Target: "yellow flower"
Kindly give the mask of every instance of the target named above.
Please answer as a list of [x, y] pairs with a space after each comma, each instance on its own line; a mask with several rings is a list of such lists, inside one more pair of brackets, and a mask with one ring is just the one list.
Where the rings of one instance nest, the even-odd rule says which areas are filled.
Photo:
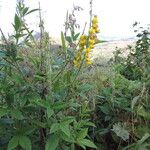
[[86, 35], [81, 35], [80, 38], [80, 40], [86, 40]]
[[83, 58], [83, 54], [85, 54], [85, 58], [86, 64], [91, 65], [92, 63], [92, 62], [90, 58], [90, 53], [94, 47], [96, 43], [97, 39], [97, 35], [95, 34], [100, 32], [98, 25], [98, 19], [96, 15], [95, 15], [92, 20], [92, 24], [89, 30], [89, 36], [83, 35], [80, 36], [79, 41], [79, 48], [74, 61], [73, 61], [75, 66], [79, 68], [80, 67], [81, 67], [82, 60]]
[[88, 63], [86, 64], [91, 65], [92, 63], [92, 61], [90, 60], [86, 62]]
[[86, 62], [88, 65], [92, 64], [91, 60], [89, 56], [89, 54], [87, 54], [86, 58]]
[[98, 23], [98, 19], [96, 15], [93, 17], [92, 24], [97, 24]]
[[76, 60], [79, 61], [81, 60], [81, 54], [80, 50], [77, 54]]
[[93, 20], [92, 21], [92, 27], [95, 31], [95, 33], [99, 33], [100, 31], [98, 27], [98, 21], [97, 16], [94, 16]]
[[86, 50], [86, 54], [87, 53], [91, 52], [91, 48], [88, 47]]
[[95, 40], [93, 39], [89, 39], [89, 43], [90, 45], [94, 45], [95, 44]]
[[90, 61], [90, 58], [88, 57], [87, 56], [86, 61]]
[[89, 35], [89, 39], [94, 40], [95, 40], [95, 35]]
[[92, 49], [94, 48], [94, 45], [90, 44], [92, 45], [89, 45], [89, 48]]
[[98, 33], [100, 32], [100, 29], [96, 28], [95, 32]]
[[89, 52], [86, 51], [85, 57], [86, 59], [89, 58]]
[[78, 51], [76, 57], [73, 62], [75, 66], [79, 68], [81, 64], [82, 56], [81, 57], [82, 53], [81, 51]]
[[88, 38], [84, 35], [81, 35], [79, 41], [79, 45], [80, 47], [84, 47], [86, 44], [86, 38]]
[[80, 63], [77, 61], [75, 60], [73, 61], [75, 66], [78, 68], [80, 67]]
[[94, 28], [91, 27], [89, 30], [89, 34], [91, 35], [95, 34], [95, 32]]

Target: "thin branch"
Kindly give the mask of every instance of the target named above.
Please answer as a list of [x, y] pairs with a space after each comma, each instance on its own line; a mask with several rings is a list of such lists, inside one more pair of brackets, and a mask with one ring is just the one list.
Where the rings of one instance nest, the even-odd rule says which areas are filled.
[[40, 1], [39, 4], [39, 17], [40, 23], [39, 21], [40, 33], [40, 48], [42, 45], [42, 40], [44, 29], [43, 28], [43, 24], [41, 12]]

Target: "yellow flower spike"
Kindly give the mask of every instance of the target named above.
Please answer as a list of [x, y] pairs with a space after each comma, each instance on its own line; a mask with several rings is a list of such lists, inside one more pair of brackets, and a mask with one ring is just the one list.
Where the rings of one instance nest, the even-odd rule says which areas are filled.
[[99, 33], [100, 31], [98, 27], [98, 20], [97, 16], [94, 16], [93, 20], [92, 21], [92, 27], [95, 31], [95, 33]]
[[85, 60], [86, 64], [91, 65], [92, 63], [92, 62], [90, 58], [90, 53], [94, 47], [97, 41], [97, 36], [96, 34], [100, 32], [98, 25], [98, 19], [96, 15], [95, 15], [92, 20], [92, 24], [89, 30], [89, 34], [88, 36], [84, 35], [81, 35], [79, 39], [79, 48], [74, 61], [73, 61], [75, 66], [79, 68], [81, 67], [82, 60], [83, 56], [84, 53], [85, 55]]
[[86, 44], [86, 39], [87, 39], [86, 35], [81, 35], [79, 41], [79, 45], [80, 49], [84, 49], [84, 47]]

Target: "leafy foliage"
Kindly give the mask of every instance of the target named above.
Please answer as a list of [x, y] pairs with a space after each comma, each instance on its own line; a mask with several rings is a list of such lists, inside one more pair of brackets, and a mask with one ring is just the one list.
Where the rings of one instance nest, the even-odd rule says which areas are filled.
[[[76, 149], [77, 146], [86, 149], [86, 147], [96, 148], [96, 146], [88, 135], [89, 129], [95, 125], [91, 122], [90, 113], [91, 112], [89, 98], [89, 92], [92, 88], [88, 83], [83, 83], [78, 77], [81, 70], [74, 67], [73, 61], [76, 54], [76, 50], [78, 46], [78, 38], [81, 33], [73, 33], [69, 42], [62, 31], [61, 35], [62, 45], [58, 53], [50, 49], [50, 38], [47, 32], [45, 32], [42, 19], [40, 16], [40, 25], [41, 35], [39, 39], [35, 39], [33, 35], [33, 30], [30, 31], [25, 20], [26, 16], [34, 12], [39, 11], [39, 15], [41, 12], [41, 8], [31, 10], [25, 6], [23, 2], [18, 2], [17, 9], [14, 19], [13, 28], [14, 26], [14, 34], [7, 40], [3, 34], [3, 45], [1, 46], [0, 57], [1, 68], [0, 85], [0, 148], [9, 150], [18, 149], [30, 150], [33, 149], [39, 150], [72, 149], [70, 150]], [[72, 41], [73, 40], [76, 45], [74, 48], [70, 46]], [[71, 30], [74, 28], [72, 25]], [[85, 90], [83, 87], [84, 84]]]
[[[149, 136], [150, 130], [147, 126], [150, 122], [149, 117], [150, 111], [150, 104], [149, 100], [150, 95], [149, 78], [149, 67], [150, 59], [149, 61], [150, 51], [150, 35], [149, 28], [145, 29], [140, 27], [137, 31], [137, 41], [134, 47], [129, 45], [128, 49], [129, 53], [126, 57], [123, 57], [121, 50], [117, 49], [114, 56], [111, 60], [111, 69], [112, 67], [111, 77], [108, 76], [101, 82], [103, 85], [99, 91], [97, 98], [96, 118], [95, 123], [98, 129], [95, 134], [95, 137], [98, 143], [101, 143], [107, 149], [149, 149]], [[142, 140], [145, 135], [147, 138], [147, 142], [146, 140]], [[138, 144], [141, 139], [143, 143]]]

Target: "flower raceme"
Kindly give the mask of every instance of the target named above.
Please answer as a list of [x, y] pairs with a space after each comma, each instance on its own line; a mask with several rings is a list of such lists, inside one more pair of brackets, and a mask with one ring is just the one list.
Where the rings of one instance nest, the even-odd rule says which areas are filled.
[[92, 21], [92, 27], [95, 31], [95, 33], [99, 33], [100, 31], [98, 25], [98, 19], [96, 15], [95, 15]]
[[87, 39], [86, 35], [81, 35], [80, 38], [79, 42], [79, 46], [80, 48], [84, 48], [85, 44], [86, 46]]
[[86, 64], [91, 65], [92, 63], [92, 62], [90, 58], [90, 53], [92, 50], [93, 48], [94, 50], [94, 45], [96, 44], [97, 38], [96, 34], [100, 32], [98, 25], [98, 19], [96, 15], [95, 15], [92, 20], [92, 24], [89, 30], [89, 34], [88, 36], [84, 35], [81, 35], [79, 39], [79, 48], [76, 56], [74, 60], [74, 65], [79, 68], [81, 65], [82, 61], [84, 57], [82, 57], [83, 53], [85, 57]]
[[79, 41], [79, 49], [77, 53], [76, 57], [74, 61], [74, 65], [79, 68], [82, 62], [82, 53], [85, 48], [87, 41], [87, 36], [85, 35], [81, 35]]

